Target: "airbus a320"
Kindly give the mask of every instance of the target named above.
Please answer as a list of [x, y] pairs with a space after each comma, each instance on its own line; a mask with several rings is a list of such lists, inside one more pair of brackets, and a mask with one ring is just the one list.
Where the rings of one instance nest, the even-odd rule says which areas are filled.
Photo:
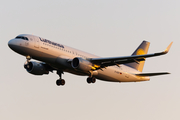
[[[26, 61], [24, 67], [28, 72], [34, 75], [40, 75], [49, 74], [49, 72], [57, 71], [59, 78], [56, 82], [57, 86], [61, 86], [65, 85], [65, 81], [62, 77], [63, 72], [68, 72], [76, 75], [87, 76], [87, 83], [95, 83], [96, 79], [104, 81], [115, 82], [131, 82], [148, 81], [151, 79], [148, 77], [153, 76], [169, 74], [168, 72], [150, 73], [142, 73], [144, 65], [146, 58], [158, 56], [166, 54], [169, 50], [173, 42], [172, 41], [165, 51], [151, 54], [147, 54], [149, 47], [150, 43], [144, 40], [139, 46], [133, 53], [131, 56], [109, 57], [104, 58], [75, 49], [62, 44], [57, 43], [37, 36], [26, 34], [21, 34], [16, 37], [8, 42], [8, 46], [14, 51], [21, 55], [26, 56]], [[40, 61], [40, 62], [30, 60], [33, 59]]]

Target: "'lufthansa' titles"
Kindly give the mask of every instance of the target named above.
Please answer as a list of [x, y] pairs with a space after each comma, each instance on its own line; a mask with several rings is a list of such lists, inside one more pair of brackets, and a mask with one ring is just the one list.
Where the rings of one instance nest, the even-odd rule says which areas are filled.
[[64, 48], [64, 46], [60, 44], [53, 42], [49, 40], [45, 39], [39, 37], [40, 41], [51, 44], [52, 45], [57, 46], [63, 48]]

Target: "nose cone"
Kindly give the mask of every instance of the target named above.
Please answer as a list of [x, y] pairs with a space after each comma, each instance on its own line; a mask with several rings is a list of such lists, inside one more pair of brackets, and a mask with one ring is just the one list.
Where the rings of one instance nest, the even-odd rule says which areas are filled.
[[13, 50], [16, 51], [16, 50], [18, 46], [18, 42], [17, 44], [18, 41], [14, 39], [13, 39], [8, 42], [8, 46]]
[[18, 39], [13, 39], [9, 41], [8, 44], [8, 45], [13, 51], [22, 55], [26, 55], [26, 52], [25, 54], [26, 50], [21, 43], [22, 43], [22, 40]]
[[13, 44], [14, 46], [14, 41], [12, 40], [11, 39], [8, 43], [8, 46], [12, 49]]

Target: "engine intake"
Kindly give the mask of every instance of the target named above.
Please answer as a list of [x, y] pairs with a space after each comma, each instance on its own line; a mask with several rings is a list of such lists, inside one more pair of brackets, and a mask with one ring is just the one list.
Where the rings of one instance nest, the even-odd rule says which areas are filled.
[[87, 72], [87, 71], [91, 70], [93, 65], [92, 64], [91, 62], [81, 58], [77, 57], [73, 59], [71, 63], [71, 66], [75, 69]]
[[24, 67], [27, 71], [28, 72], [34, 75], [38, 75], [49, 74], [49, 70], [41, 63], [33, 62], [29, 62], [25, 64]]

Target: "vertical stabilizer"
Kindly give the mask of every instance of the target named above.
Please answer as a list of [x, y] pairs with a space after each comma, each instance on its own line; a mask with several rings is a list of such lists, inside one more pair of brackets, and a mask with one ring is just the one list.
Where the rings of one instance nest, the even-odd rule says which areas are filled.
[[[134, 52], [132, 55], [132, 56], [135, 55], [140, 55], [147, 54], [149, 47], [150, 43], [146, 41], [143, 41], [139, 46]], [[141, 72], [142, 72], [144, 65], [145, 61], [142, 61], [138, 63], [136, 62], [125, 64], [126, 65], [135, 69]]]

